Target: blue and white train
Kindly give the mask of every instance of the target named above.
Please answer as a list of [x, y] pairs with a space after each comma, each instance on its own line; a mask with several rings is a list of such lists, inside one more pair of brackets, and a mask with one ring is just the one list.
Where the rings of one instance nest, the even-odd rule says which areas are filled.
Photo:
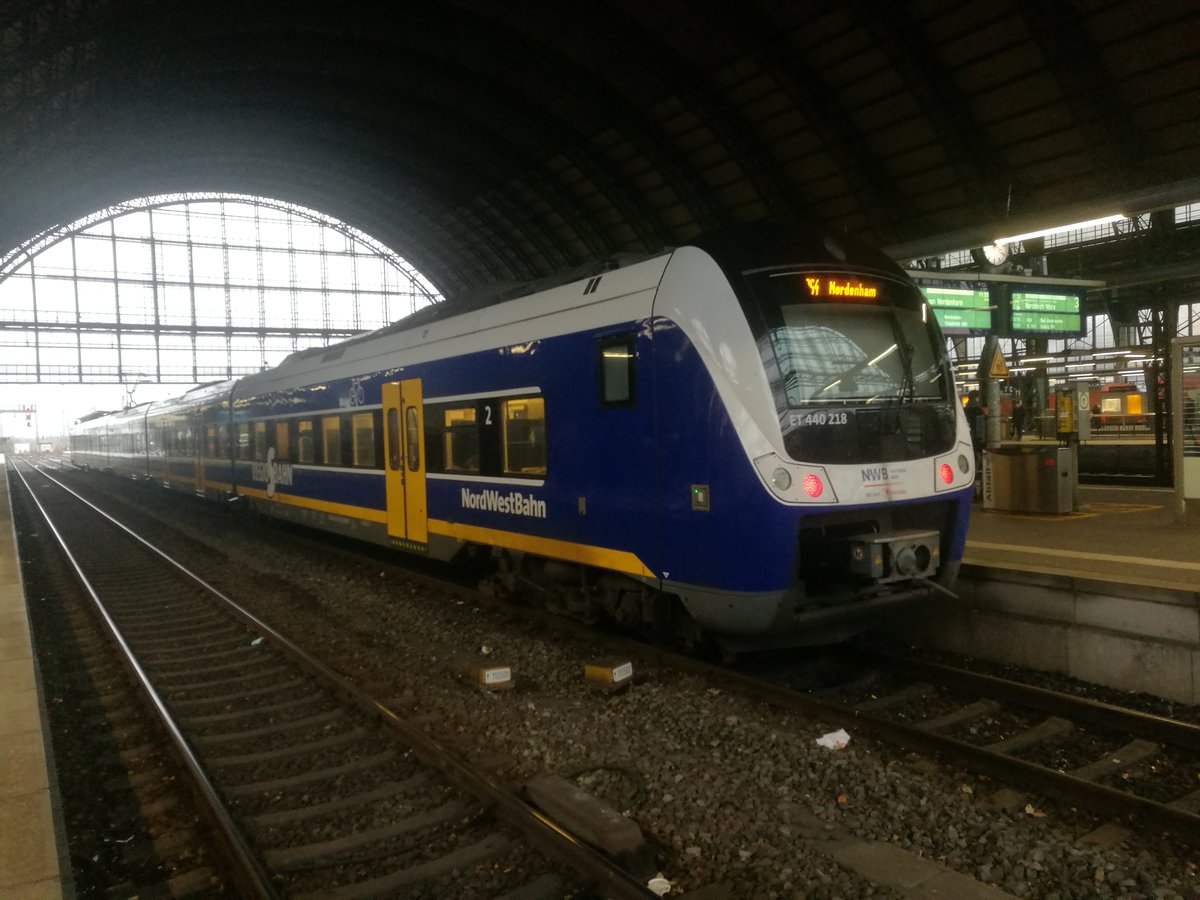
[[873, 251], [831, 236], [796, 229], [717, 236], [546, 290], [476, 309], [429, 311], [337, 345], [294, 353], [274, 370], [197, 389], [179, 398], [81, 420], [72, 431], [73, 461], [215, 498], [238, 498], [263, 513], [443, 560], [490, 560], [493, 586], [521, 590], [561, 612], [694, 639], [714, 636], [730, 651], [838, 640], [864, 628], [882, 610], [905, 606], [952, 585], [961, 562], [974, 481], [974, 456], [941, 333], [919, 290], [894, 263]]

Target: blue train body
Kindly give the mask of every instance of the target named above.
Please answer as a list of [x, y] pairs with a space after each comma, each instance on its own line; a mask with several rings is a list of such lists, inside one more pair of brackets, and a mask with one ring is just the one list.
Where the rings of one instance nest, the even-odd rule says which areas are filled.
[[339, 345], [295, 353], [275, 369], [147, 406], [81, 421], [72, 433], [73, 460], [215, 498], [237, 497], [265, 513], [440, 559], [488, 557], [497, 589], [530, 588], [549, 605], [583, 617], [609, 615], [627, 624], [694, 637], [712, 633], [731, 649], [828, 641], [860, 630], [878, 610], [909, 604], [953, 583], [962, 554], [974, 477], [972, 449], [940, 333], [917, 290], [896, 266], [871, 251], [803, 232], [713, 239], [521, 298], [441, 317], [419, 316]]

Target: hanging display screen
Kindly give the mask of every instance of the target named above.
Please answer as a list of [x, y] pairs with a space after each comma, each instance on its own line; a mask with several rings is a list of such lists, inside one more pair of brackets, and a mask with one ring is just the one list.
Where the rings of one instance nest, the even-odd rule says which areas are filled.
[[993, 322], [989, 291], [984, 283], [977, 282], [941, 282], [937, 284], [919, 284], [920, 289], [944, 333], [959, 333], [991, 330]]
[[1011, 327], [1014, 334], [1082, 335], [1084, 330], [1083, 311], [1084, 289], [1060, 289], [1039, 287], [1033, 290], [1012, 290], [1010, 295]]

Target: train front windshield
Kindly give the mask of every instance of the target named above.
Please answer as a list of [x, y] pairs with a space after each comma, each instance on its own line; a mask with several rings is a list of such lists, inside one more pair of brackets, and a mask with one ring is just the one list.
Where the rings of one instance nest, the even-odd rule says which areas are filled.
[[842, 273], [777, 271], [748, 275], [767, 329], [761, 339], [764, 359], [771, 374], [787, 450], [795, 460], [821, 462], [897, 461], [943, 453], [953, 444], [955, 431], [952, 380], [940, 333], [918, 289], [901, 282]]

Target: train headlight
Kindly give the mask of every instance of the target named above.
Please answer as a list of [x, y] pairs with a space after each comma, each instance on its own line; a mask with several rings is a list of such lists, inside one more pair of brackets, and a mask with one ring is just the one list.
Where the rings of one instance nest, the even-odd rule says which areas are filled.
[[804, 492], [811, 498], [816, 498], [820, 496], [823, 491], [824, 487], [823, 483], [817, 475], [809, 473], [805, 476], [802, 484]]
[[789, 472], [783, 468], [777, 468], [772, 472], [771, 481], [775, 489], [781, 493], [785, 492], [792, 486], [792, 478]]
[[957, 464], [960, 471], [965, 474], [968, 472], [970, 464], [965, 454], [960, 454], [957, 459]]
[[942, 463], [939, 468], [939, 475], [944, 484], [950, 485], [954, 479], [954, 473], [950, 465], [946, 463]]

